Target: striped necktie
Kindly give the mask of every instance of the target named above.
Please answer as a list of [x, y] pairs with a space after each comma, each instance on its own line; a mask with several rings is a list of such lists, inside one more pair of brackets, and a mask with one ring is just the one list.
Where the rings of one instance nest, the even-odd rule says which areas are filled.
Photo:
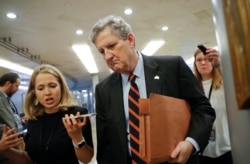
[[129, 80], [131, 84], [128, 97], [129, 109], [129, 117], [130, 141], [130, 146], [132, 157], [132, 163], [142, 164], [146, 163], [139, 157], [139, 134], [139, 97], [140, 97], [138, 87], [136, 83], [135, 84], [136, 75], [133, 74], [129, 76]]

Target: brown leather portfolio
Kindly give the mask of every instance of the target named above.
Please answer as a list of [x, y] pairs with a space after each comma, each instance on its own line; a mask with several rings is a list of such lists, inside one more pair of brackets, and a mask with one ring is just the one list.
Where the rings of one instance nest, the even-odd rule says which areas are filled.
[[187, 134], [190, 122], [191, 112], [189, 104], [184, 100], [152, 93], [148, 99], [139, 99], [140, 115], [140, 157], [150, 164], [164, 162], [169, 160], [171, 152], [175, 149], [176, 145], [181, 141], [184, 140]]

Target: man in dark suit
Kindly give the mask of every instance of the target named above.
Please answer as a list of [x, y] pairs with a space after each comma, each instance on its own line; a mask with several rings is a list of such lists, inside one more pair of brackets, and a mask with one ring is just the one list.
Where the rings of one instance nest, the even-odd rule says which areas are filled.
[[[2, 127], [4, 123], [6, 125], [10, 128], [16, 128], [17, 131], [20, 130], [18, 131], [22, 130], [22, 123], [20, 118], [18, 114], [18, 112], [13, 103], [10, 99], [13, 94], [17, 91], [21, 82], [20, 77], [15, 73], [6, 73], [0, 77], [0, 136], [2, 136], [3, 131]], [[0, 163], [7, 163], [6, 158], [0, 155]], [[1, 147], [1, 142], [0, 145]]]
[[187, 100], [191, 107], [192, 113], [190, 127], [186, 139], [178, 144], [171, 155], [172, 160], [168, 163], [186, 163], [192, 154], [203, 151], [208, 142], [209, 137], [215, 117], [215, 113], [208, 100], [202, 92], [199, 85], [192, 72], [181, 57], [175, 56], [156, 56], [148, 57], [135, 50], [135, 38], [130, 26], [121, 17], [110, 15], [98, 21], [94, 26], [90, 35], [91, 40], [102, 55], [106, 63], [114, 72], [95, 87], [96, 109], [97, 114], [96, 118], [97, 138], [97, 160], [99, 164], [108, 163], [123, 164], [131, 163], [129, 146], [128, 109], [128, 92], [130, 85], [128, 78], [131, 73], [137, 76], [136, 80], [139, 90], [141, 98], [148, 98], [151, 93], [155, 93], [170, 96]]

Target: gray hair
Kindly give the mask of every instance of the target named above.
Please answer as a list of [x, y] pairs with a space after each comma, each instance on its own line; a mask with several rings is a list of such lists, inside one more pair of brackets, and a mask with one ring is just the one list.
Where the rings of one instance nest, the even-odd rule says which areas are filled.
[[119, 16], [111, 15], [109, 15], [105, 17], [101, 19], [100, 19], [96, 22], [92, 28], [91, 32], [89, 36], [89, 38], [91, 41], [91, 42], [95, 44], [95, 41], [98, 34], [103, 31], [106, 27], [110, 27], [112, 33], [116, 35], [118, 37], [124, 40], [128, 39], [127, 38], [127, 34], [133, 31], [131, 27], [124, 19]]

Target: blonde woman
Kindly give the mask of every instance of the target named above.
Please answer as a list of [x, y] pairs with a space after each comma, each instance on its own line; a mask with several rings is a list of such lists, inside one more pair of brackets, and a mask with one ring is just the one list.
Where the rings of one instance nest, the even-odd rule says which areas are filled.
[[221, 74], [219, 55], [217, 50], [208, 47], [205, 54], [199, 49], [195, 51], [194, 56], [194, 73], [200, 84], [205, 94], [208, 98], [212, 106], [215, 110], [216, 114], [216, 119], [215, 119], [213, 128], [209, 139], [209, 143], [206, 147], [204, 151], [202, 156], [200, 156], [201, 164], [221, 163], [232, 164], [231, 148], [228, 124], [227, 113], [226, 108], [224, 91], [223, 82]]
[[[93, 145], [91, 131], [91, 127], [89, 119], [85, 117], [82, 121], [74, 118], [81, 114], [87, 113], [87, 110], [83, 108], [77, 107], [76, 103], [68, 87], [65, 79], [62, 73], [56, 68], [50, 65], [44, 64], [35, 69], [31, 77], [25, 100], [24, 113], [29, 120], [27, 125], [28, 131], [24, 139], [25, 143], [25, 151], [17, 151], [12, 148], [2, 151], [4, 155], [11, 159], [16, 163], [45, 163], [76, 164], [80, 161], [87, 164], [91, 159], [93, 155]], [[16, 139], [16, 134], [10, 133], [11, 129], [9, 130], [5, 128], [4, 133], [4, 138], [1, 139], [7, 141], [6, 137], [10, 140]], [[16, 144], [19, 144], [20, 140], [19, 138]]]

